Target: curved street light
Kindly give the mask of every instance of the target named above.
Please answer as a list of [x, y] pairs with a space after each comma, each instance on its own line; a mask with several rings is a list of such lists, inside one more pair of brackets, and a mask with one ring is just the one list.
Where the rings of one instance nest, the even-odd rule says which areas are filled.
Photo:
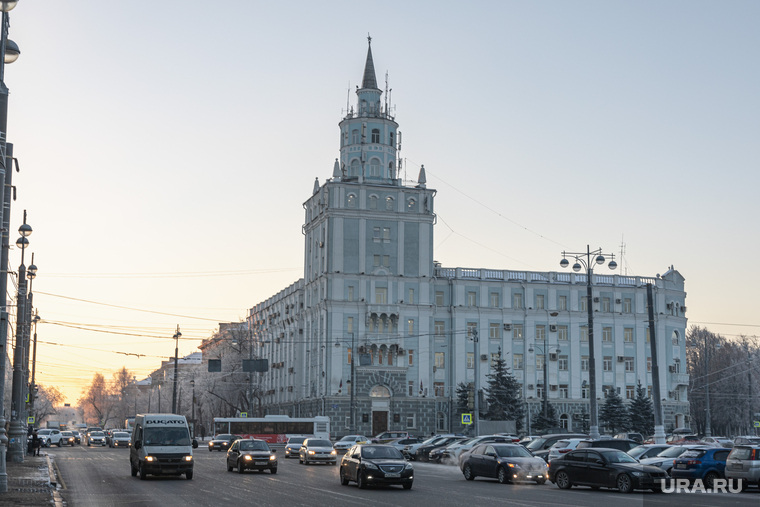
[[617, 268], [617, 264], [614, 260], [614, 254], [603, 254], [601, 248], [591, 251], [587, 244], [587, 252], [562, 252], [562, 259], [559, 266], [566, 269], [569, 265], [568, 256], [575, 260], [572, 267], [573, 271], [578, 272], [585, 267], [587, 278], [587, 300], [589, 347], [589, 383], [590, 413], [590, 438], [599, 438], [598, 416], [596, 392], [596, 365], [594, 349], [593, 312], [592, 278], [594, 265], [603, 265], [606, 260], [605, 256], [609, 256], [610, 260], [608, 264], [609, 269], [613, 270]]

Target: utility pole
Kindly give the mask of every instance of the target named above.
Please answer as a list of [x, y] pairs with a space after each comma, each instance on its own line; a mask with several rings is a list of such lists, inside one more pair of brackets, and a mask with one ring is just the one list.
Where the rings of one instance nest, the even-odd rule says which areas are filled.
[[173, 337], [175, 340], [174, 372], [173, 383], [172, 410], [172, 414], [177, 414], [177, 392], [178, 370], [178, 339], [182, 336], [180, 332], [179, 325], [177, 325], [177, 329]]
[[652, 360], [652, 373], [654, 406], [654, 438], [656, 444], [664, 444], [666, 439], [663, 423], [660, 382], [654, 315], [654, 307], [653, 288], [651, 282], [646, 286], [647, 294], [648, 321], [650, 337], [650, 349]]
[[478, 329], [473, 329], [473, 338], [475, 359], [474, 364], [474, 411], [473, 415], [475, 431], [475, 437], [480, 435], [479, 427], [480, 419], [479, 409], [480, 410], [479, 404], [480, 376], [479, 368], [480, 358], [479, 353], [480, 351], [478, 333]]

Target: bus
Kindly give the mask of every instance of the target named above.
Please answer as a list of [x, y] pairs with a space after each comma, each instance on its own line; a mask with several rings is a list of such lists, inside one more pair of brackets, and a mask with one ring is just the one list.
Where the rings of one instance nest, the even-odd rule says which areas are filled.
[[214, 434], [231, 434], [238, 435], [244, 438], [254, 438], [263, 440], [273, 444], [285, 444], [290, 436], [311, 436], [329, 440], [330, 430], [330, 424], [329, 417], [319, 416], [308, 418], [292, 418], [286, 415], [268, 415], [262, 418], [214, 418]]

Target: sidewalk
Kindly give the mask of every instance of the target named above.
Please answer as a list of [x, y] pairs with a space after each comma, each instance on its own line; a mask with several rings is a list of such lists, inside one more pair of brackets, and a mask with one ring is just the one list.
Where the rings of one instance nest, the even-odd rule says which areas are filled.
[[62, 501], [56, 490], [56, 477], [53, 463], [43, 448], [40, 456], [25, 455], [23, 463], [8, 461], [6, 465], [8, 489], [7, 493], [0, 493], [0, 506], [21, 505], [31, 506], [58, 505], [63, 505]]

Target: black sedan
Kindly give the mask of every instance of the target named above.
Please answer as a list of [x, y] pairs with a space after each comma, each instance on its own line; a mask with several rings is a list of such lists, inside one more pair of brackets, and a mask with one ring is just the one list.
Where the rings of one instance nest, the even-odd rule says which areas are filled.
[[549, 469], [549, 479], [562, 489], [567, 489], [577, 485], [589, 486], [593, 488], [605, 487], [618, 489], [622, 493], [630, 493], [635, 489], [650, 489], [654, 491], [660, 491], [664, 486], [669, 476], [660, 468], [641, 464], [625, 452], [616, 449], [606, 448], [590, 448], [571, 451], [551, 461]]
[[478, 444], [471, 450], [462, 464], [462, 469], [465, 479], [472, 480], [477, 476], [496, 478], [501, 484], [519, 481], [534, 481], [538, 484], [544, 484], [547, 477], [547, 466], [545, 461], [541, 458], [534, 456], [521, 445], [517, 444], [494, 443]]
[[350, 481], [354, 481], [361, 490], [370, 485], [378, 484], [383, 485], [402, 485], [404, 489], [412, 489], [414, 474], [414, 466], [405, 460], [401, 452], [393, 446], [382, 444], [359, 444], [348, 450], [341, 460], [339, 473], [342, 486], [348, 485]]
[[466, 437], [456, 436], [452, 436], [433, 441], [429, 444], [418, 447], [416, 453], [415, 459], [419, 461], [429, 461], [430, 459], [429, 455], [432, 450], [439, 448], [444, 447], [456, 442], [461, 441], [466, 439]]
[[233, 442], [227, 453], [226, 461], [227, 471], [231, 471], [236, 467], [238, 472], [242, 474], [246, 470], [256, 470], [260, 471], [269, 470], [271, 474], [277, 474], [278, 463], [275, 454], [275, 450], [270, 449], [266, 441], [255, 439], [240, 439]]
[[237, 435], [229, 434], [219, 434], [214, 437], [211, 441], [209, 441], [208, 447], [210, 452], [214, 450], [225, 451], [229, 449], [234, 441], [240, 439], [241, 437]]

